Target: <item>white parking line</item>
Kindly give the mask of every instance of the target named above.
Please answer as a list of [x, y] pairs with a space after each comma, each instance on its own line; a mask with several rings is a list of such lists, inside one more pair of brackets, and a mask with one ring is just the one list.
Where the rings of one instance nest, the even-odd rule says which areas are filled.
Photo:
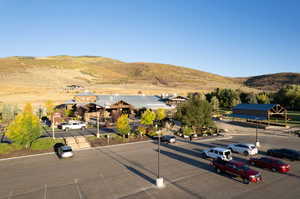
[[45, 184], [44, 187], [44, 199], [47, 199], [47, 184]]
[[78, 181], [78, 179], [74, 179], [75, 184], [77, 191], [79, 195], [79, 198], [82, 199], [83, 199], [82, 193], [79, 186]]
[[9, 194], [8, 199], [12, 199], [11, 198], [13, 195], [13, 191], [11, 190]]

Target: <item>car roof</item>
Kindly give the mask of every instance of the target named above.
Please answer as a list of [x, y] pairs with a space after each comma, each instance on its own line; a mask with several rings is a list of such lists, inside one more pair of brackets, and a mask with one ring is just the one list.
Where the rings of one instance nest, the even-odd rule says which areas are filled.
[[211, 148], [208, 150], [214, 149], [212, 150], [221, 151], [223, 152], [224, 151], [230, 151], [230, 150], [226, 148], [216, 147], [215, 148]]
[[245, 163], [240, 161], [232, 160], [230, 161], [229, 162], [238, 166], [242, 166], [246, 164]]
[[254, 144], [246, 143], [237, 143], [233, 145], [239, 145], [237, 144], [248, 146], [256, 146]]

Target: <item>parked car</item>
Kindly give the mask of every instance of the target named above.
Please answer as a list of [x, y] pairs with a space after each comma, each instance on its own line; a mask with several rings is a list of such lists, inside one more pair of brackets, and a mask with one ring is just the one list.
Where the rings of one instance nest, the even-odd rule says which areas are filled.
[[259, 158], [252, 158], [249, 160], [249, 164], [264, 168], [266, 168], [270, 169], [275, 172], [277, 171], [283, 173], [288, 172], [290, 169], [290, 165], [280, 160], [275, 159], [266, 157], [263, 157]]
[[267, 154], [271, 156], [282, 158], [286, 158], [292, 160], [300, 160], [300, 152], [295, 150], [282, 148], [283, 149], [271, 149], [267, 151]]
[[175, 143], [176, 141], [176, 137], [172, 135], [165, 135], [161, 137], [161, 142], [171, 143]]
[[229, 149], [233, 152], [234, 152], [246, 155], [246, 156], [250, 155], [254, 155], [258, 153], [258, 150], [256, 146], [252, 144], [238, 143], [236, 144], [230, 144], [226, 147]]
[[219, 159], [223, 160], [228, 161], [232, 160], [232, 155], [230, 150], [229, 149], [221, 148], [215, 147], [217, 148], [212, 148], [204, 150], [203, 153], [204, 157], [207, 158]]
[[85, 130], [86, 126], [86, 124], [80, 121], [72, 121], [74, 120], [70, 121], [67, 123], [62, 123], [58, 125], [58, 128], [63, 130], [65, 131], [69, 131], [71, 129], [78, 129]]
[[62, 145], [64, 146], [60, 146], [57, 150], [57, 153], [60, 158], [69, 158], [74, 156], [74, 154], [71, 147], [70, 146]]
[[212, 161], [212, 165], [216, 170], [217, 173], [221, 173], [223, 172], [231, 175], [235, 177], [240, 177], [243, 181], [243, 183], [248, 184], [251, 182], [257, 183], [258, 182], [262, 181], [262, 177], [260, 173], [259, 172], [249, 168], [245, 163], [232, 160], [230, 161], [217, 160], [219, 159]]

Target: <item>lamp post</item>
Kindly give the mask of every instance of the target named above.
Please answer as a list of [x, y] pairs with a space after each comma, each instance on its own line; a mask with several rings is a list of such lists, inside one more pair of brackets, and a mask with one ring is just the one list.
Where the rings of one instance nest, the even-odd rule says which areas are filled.
[[[160, 133], [162, 132], [158, 131], [157, 130], [158, 136], [158, 158], [157, 165], [158, 163], [157, 168], [157, 173], [156, 186], [159, 188], [163, 188], [164, 186], [163, 178], [161, 177], [160, 176], [160, 144], [161, 138]], [[154, 126], [157, 128], [157, 125]]]
[[101, 137], [100, 136], [99, 127], [99, 114], [101, 113], [98, 113], [97, 116], [97, 138]]
[[260, 144], [258, 138], [258, 118], [256, 118], [256, 144], [255, 142], [257, 148], [258, 146], [259, 148]]

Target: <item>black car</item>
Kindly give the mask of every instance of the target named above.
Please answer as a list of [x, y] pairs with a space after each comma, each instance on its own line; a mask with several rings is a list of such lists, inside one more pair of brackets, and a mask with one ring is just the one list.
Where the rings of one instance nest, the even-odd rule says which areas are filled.
[[268, 155], [280, 158], [286, 158], [292, 160], [300, 160], [300, 152], [295, 150], [282, 148], [283, 149], [271, 149], [267, 151], [267, 153]]

